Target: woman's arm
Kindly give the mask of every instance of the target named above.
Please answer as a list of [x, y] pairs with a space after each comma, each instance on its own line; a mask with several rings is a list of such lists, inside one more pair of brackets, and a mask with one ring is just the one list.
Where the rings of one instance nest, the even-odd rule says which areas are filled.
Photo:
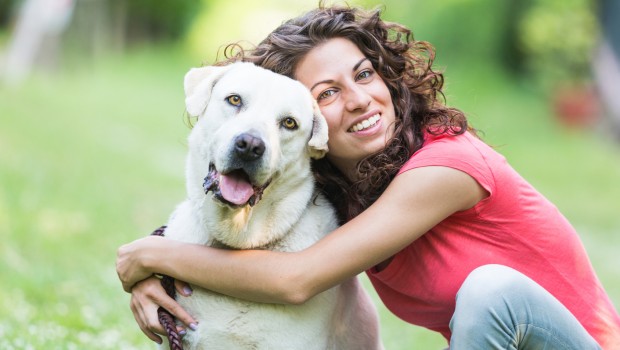
[[224, 294], [252, 301], [296, 304], [304, 302], [313, 296], [389, 258], [453, 213], [470, 208], [487, 196], [486, 191], [470, 176], [460, 171], [445, 167], [424, 167], [410, 170], [396, 177], [377, 201], [360, 215], [303, 251], [290, 253], [256, 250], [221, 250], [204, 246], [166, 241], [156, 237], [145, 238], [120, 248], [117, 263], [117, 270], [126, 290], [130, 290], [135, 283], [155, 272], [164, 274]]

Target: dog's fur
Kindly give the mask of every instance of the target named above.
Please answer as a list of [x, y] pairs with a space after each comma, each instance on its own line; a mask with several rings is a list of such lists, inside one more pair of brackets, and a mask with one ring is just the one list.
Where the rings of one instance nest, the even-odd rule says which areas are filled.
[[[315, 189], [309, 159], [323, 157], [327, 150], [327, 125], [310, 93], [301, 83], [247, 63], [236, 63], [227, 66], [194, 68], [185, 77], [186, 109], [190, 115], [199, 117], [189, 137], [189, 151], [186, 167], [188, 199], [180, 204], [171, 217], [166, 232], [168, 238], [187, 242], [239, 249], [256, 248], [283, 251], [299, 251], [311, 245], [337, 227], [333, 208]], [[190, 297], [177, 296], [178, 301], [200, 322], [197, 331], [189, 331], [184, 338], [185, 349], [263, 349], [267, 350], [282, 349], [381, 349], [376, 310], [355, 277], [314, 297], [302, 305], [281, 305], [254, 303], [225, 296], [193, 286], [194, 292]]]

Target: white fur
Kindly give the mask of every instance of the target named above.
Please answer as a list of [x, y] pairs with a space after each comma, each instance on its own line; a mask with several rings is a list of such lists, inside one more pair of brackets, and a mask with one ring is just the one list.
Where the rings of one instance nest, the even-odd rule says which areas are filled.
[[[189, 137], [189, 151], [186, 168], [188, 199], [180, 204], [171, 217], [166, 232], [167, 238], [188, 242], [212, 245], [214, 240], [235, 248], [258, 248], [285, 251], [297, 251], [308, 247], [337, 227], [333, 209], [325, 199], [316, 193], [310, 167], [310, 158], [321, 158], [327, 150], [327, 125], [311, 95], [303, 85], [293, 80], [247, 63], [238, 63], [227, 66], [196, 68], [187, 73], [185, 80], [187, 113], [199, 117]], [[306, 349], [383, 349], [379, 339], [377, 316], [373, 304], [355, 277], [338, 286], [316, 296], [302, 305], [281, 305], [256, 303], [228, 297], [193, 286], [194, 291], [191, 297], [177, 297], [181, 305], [200, 322], [198, 331], [189, 331], [184, 338], [184, 348], [189, 349], [227, 350], [234, 349]], [[258, 183], [271, 182], [264, 192], [263, 197], [254, 207], [233, 208], [213, 199], [211, 193], [205, 195], [202, 184], [211, 162], [220, 170], [231, 162], [230, 145], [235, 136], [250, 131], [265, 141], [266, 148], [252, 177]], [[283, 117], [294, 117], [299, 126], [297, 130], [289, 130], [280, 126]], [[225, 99], [232, 94], [240, 95], [244, 105], [240, 108], [232, 107]]]

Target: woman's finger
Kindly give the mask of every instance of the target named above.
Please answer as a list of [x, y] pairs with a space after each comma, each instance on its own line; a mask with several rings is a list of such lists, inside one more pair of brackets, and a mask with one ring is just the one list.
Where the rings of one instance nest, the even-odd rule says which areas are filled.
[[150, 339], [159, 344], [162, 344], [162, 340], [160, 336], [150, 330], [147, 325], [147, 318], [145, 314], [144, 309], [137, 303], [132, 299], [130, 306], [135, 319], [139, 327], [144, 334]]
[[194, 331], [196, 328], [198, 323], [184, 308], [180, 306], [177, 301], [171, 298], [164, 292], [163, 294], [158, 294], [157, 297], [158, 298], [153, 301], [167, 310], [172, 314], [180, 321]]
[[181, 281], [175, 279], [174, 282], [175, 288], [177, 292], [185, 297], [190, 297], [193, 291], [191, 287], [188, 283]]

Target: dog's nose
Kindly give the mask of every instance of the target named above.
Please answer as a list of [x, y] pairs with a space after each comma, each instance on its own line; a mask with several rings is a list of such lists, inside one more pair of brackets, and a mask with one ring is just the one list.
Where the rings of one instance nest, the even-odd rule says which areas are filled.
[[235, 139], [234, 147], [236, 155], [243, 160], [249, 161], [258, 159], [262, 156], [265, 150], [265, 144], [263, 140], [259, 138], [247, 133], [239, 134]]

